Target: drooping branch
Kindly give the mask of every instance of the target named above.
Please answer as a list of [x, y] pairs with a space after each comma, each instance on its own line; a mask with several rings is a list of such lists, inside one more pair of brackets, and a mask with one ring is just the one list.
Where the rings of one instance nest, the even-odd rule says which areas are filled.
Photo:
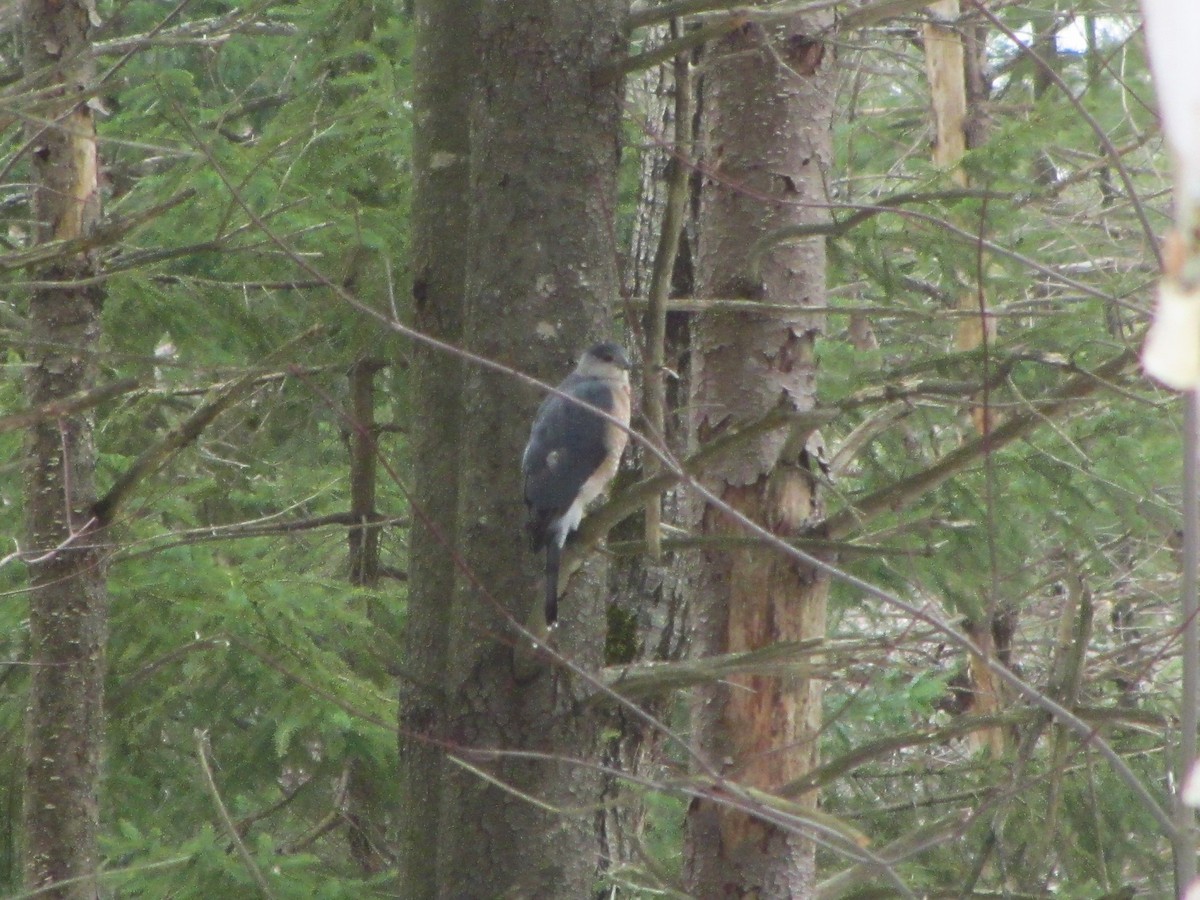
[[[391, 526], [407, 526], [410, 520], [406, 517], [386, 517], [378, 514], [365, 522], [349, 512], [269, 523], [255, 522], [197, 528], [171, 533], [172, 540], [138, 551], [118, 554], [114, 561], [122, 562], [145, 557], [176, 547], [204, 543], [277, 536], [335, 526], [344, 528], [348, 531]], [[407, 575], [403, 571], [388, 567], [380, 567], [379, 575], [405, 581]]]
[[[93, 515], [99, 522], [109, 522], [121, 504], [143, 480], [161, 467], [170, 456], [197, 440], [207, 426], [223, 412], [253, 390], [261, 373], [257, 370], [232, 382], [209, 401], [200, 406], [194, 413], [166, 434], [160, 441], [143, 452], [119, 478], [110, 490], [93, 507]], [[295, 338], [291, 339], [267, 357], [267, 363], [283, 358], [294, 349], [322, 332], [322, 326], [314, 326]]]
[[1038, 425], [1063, 413], [1075, 402], [1094, 393], [1136, 361], [1136, 351], [1126, 350], [1089, 372], [1081, 372], [1034, 410], [1014, 416], [990, 432], [959, 447], [928, 467], [871, 494], [826, 519], [822, 530], [830, 538], [842, 538], [883, 513], [908, 507], [950, 478], [978, 460], [987, 452], [993, 452], [1026, 435]]
[[[977, 250], [982, 249], [996, 255], [1016, 262], [1056, 282], [1074, 289], [1085, 295], [1112, 302], [1113, 296], [1030, 257], [931, 214], [894, 206], [885, 206], [877, 208], [876, 212], [889, 212], [932, 225], [954, 238]], [[824, 225], [804, 225], [780, 228], [765, 237], [750, 251], [754, 258], [758, 259], [774, 246], [788, 241], [809, 239], [819, 235], [836, 236], [842, 232], [840, 224], [830, 228]], [[862, 209], [863, 214], [869, 210]]]
[[[744, 0], [674, 0], [662, 4], [642, 1], [634, 4], [625, 24], [626, 33], [630, 33], [640, 28], [661, 24], [672, 18], [688, 16], [699, 16], [706, 13], [718, 13], [758, 20], [801, 14], [825, 9], [834, 4], [827, 0], [787, 5], [775, 4], [761, 8], [746, 4]], [[824, 33], [842, 32], [871, 26], [915, 11], [926, 5], [927, 0], [882, 0], [876, 3], [849, 10], [840, 15], [830, 30]]]
[[202, 729], [195, 729], [195, 736], [197, 755], [205, 785], [217, 811], [220, 820], [227, 834], [233, 842], [239, 856], [263, 897], [274, 900], [274, 895], [262, 871], [247, 848], [219, 792], [208, 757], [212, 753], [207, 732]]
[[628, 74], [655, 66], [731, 32], [745, 24], [746, 16], [734, 15], [728, 18], [706, 24], [687, 32], [679, 38], [665, 42], [646, 52], [625, 57], [615, 63], [597, 71], [593, 76], [594, 83], [599, 86], [615, 83]]
[[820, 766], [803, 778], [780, 788], [780, 793], [786, 796], [799, 794], [830, 783], [867, 762], [887, 756], [905, 748], [943, 742], [972, 732], [999, 727], [1011, 727], [1028, 722], [1042, 714], [1041, 710], [1031, 708], [1002, 714], [963, 716], [943, 725], [931, 725], [895, 734], [866, 743]]
[[0, 417], [0, 433], [30, 426], [40, 422], [72, 415], [94, 407], [110, 399], [136, 390], [140, 384], [140, 380], [136, 378], [126, 378], [106, 385], [81, 392], [69, 397], [39, 405], [38, 407]]
[[86, 234], [78, 237], [48, 241], [16, 252], [0, 254], [0, 271], [9, 271], [50, 264], [55, 261], [79, 256], [97, 248], [117, 244], [135, 229], [193, 198], [197, 194], [195, 189], [187, 188], [167, 200], [119, 220], [102, 224]]
[[838, 32], [843, 32], [871, 26], [914, 12], [927, 5], [928, 0], [881, 0], [881, 2], [861, 6], [847, 11], [838, 17], [835, 27]]
[[[816, 537], [797, 537], [786, 540], [789, 546], [800, 548], [812, 553], [821, 553], [840, 558], [857, 557], [870, 557], [877, 558], [889, 556], [918, 557], [929, 557], [933, 555], [933, 547], [904, 547], [874, 544], [861, 544], [844, 541], [833, 541]], [[680, 536], [664, 539], [661, 544], [664, 550], [674, 551], [694, 549], [738, 549], [760, 543], [757, 538], [733, 536], [712, 537], [698, 536]], [[640, 540], [628, 540], [609, 543], [606, 548], [609, 553], [616, 556], [642, 554], [646, 552], [646, 543]]]
[[[807, 307], [809, 311], [823, 315], [846, 316], [864, 315], [882, 319], [914, 319], [928, 321], [977, 317], [979, 313], [949, 308], [919, 309], [891, 306], [854, 304], [850, 305], [827, 305]], [[775, 314], [794, 310], [794, 304], [765, 302], [746, 298], [722, 298], [672, 297], [665, 302], [669, 312], [737, 312]], [[1072, 312], [1055, 310], [1041, 311], [1031, 309], [1029, 303], [1017, 302], [991, 312], [993, 316], [1025, 318], [1072, 315]], [[630, 305], [637, 312], [647, 308], [646, 302], [631, 298]]]
[[[885, 862], [891, 865], [959, 836], [970, 820], [970, 811], [963, 808], [907, 833], [874, 852]], [[854, 888], [865, 884], [866, 880], [878, 875], [878, 867], [866, 862], [855, 865], [829, 878], [817, 885], [815, 896], [816, 900], [834, 900], [852, 894]]]
[[[842, 852], [858, 850], [859, 854], [868, 853], [869, 838], [856, 828], [841, 819], [807, 804], [800, 804], [773, 793], [742, 784], [725, 781], [716, 782], [705, 776], [694, 776], [688, 780], [701, 787], [700, 793], [718, 798], [729, 795], [753, 805], [755, 818], [765, 821], [774, 821], [793, 830], [804, 830], [820, 834]], [[883, 863], [870, 853], [869, 858], [878, 863]]]
[[300, 31], [294, 23], [268, 20], [247, 19], [244, 9], [240, 8], [225, 15], [190, 21], [161, 31], [120, 37], [105, 41], [97, 42], [94, 46], [94, 53], [98, 56], [119, 55], [152, 47], [176, 47], [180, 46], [219, 47], [236, 35], [295, 37]]
[[625, 23], [626, 33], [631, 32], [639, 28], [666, 23], [671, 19], [705, 12], [728, 11], [738, 7], [745, 7], [744, 0], [673, 0], [673, 2], [660, 3], [640, 2], [634, 4]]

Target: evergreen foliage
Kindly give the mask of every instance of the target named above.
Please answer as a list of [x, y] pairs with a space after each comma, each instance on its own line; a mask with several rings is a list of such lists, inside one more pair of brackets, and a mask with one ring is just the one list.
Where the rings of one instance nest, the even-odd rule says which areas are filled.
[[[385, 333], [367, 324], [292, 262], [261, 226], [381, 312], [393, 310], [404, 272], [409, 124], [405, 95], [409, 23], [396, 8], [366, 4], [192, 4], [183, 18], [164, 21], [161, 3], [100, 5], [104, 106], [100, 151], [107, 179], [106, 217], [119, 221], [191, 190], [191, 197], [101, 252], [109, 277], [101, 383], [133, 375], [142, 386], [97, 410], [100, 492], [231, 378], [259, 373], [254, 391], [140, 485], [116, 516], [111, 570], [109, 730], [103, 799], [106, 886], [128, 896], [240, 896], [255, 889], [216, 812], [199, 760], [196, 734], [208, 736], [215, 786], [276, 897], [362, 897], [383, 883], [348, 851], [348, 821], [358, 814], [349, 770], [372, 785], [374, 828], [387, 829], [395, 762], [394, 691], [404, 592], [395, 580], [371, 589], [348, 584], [345, 524], [283, 533], [284, 526], [349, 510], [347, 368], [363, 353], [387, 357], [394, 365], [379, 377], [377, 421], [397, 421], [404, 350]], [[0, 705], [0, 800], [13, 810], [21, 783], [22, 675], [20, 664], [4, 668], [5, 698]], [[0, 658], [20, 661], [25, 643], [21, 563], [12, 559], [0, 572], [6, 599], [0, 606]], [[403, 493], [389, 478], [380, 482], [378, 511], [393, 520], [384, 530], [382, 563], [400, 572], [405, 566]], [[20, 535], [19, 431], [2, 434], [7, 464], [0, 531]], [[0, 893], [19, 888], [13, 818], [5, 813], [0, 843]], [[19, 347], [11, 346], [2, 393], [5, 409], [22, 409]], [[7, 275], [6, 308], [19, 315], [27, 291], [20, 270]], [[398, 466], [405, 452], [402, 433], [385, 430], [378, 441], [382, 456]], [[7, 213], [10, 250], [23, 244], [25, 207], [12, 202]], [[316, 324], [322, 331], [283, 358], [270, 354]], [[20, 200], [21, 159], [5, 192]], [[144, 46], [127, 55], [132, 35], [146, 35]], [[17, 151], [19, 135], [9, 132], [6, 152]]]
[[[349, 510], [347, 368], [362, 355], [383, 357], [376, 421], [404, 426], [405, 345], [345, 304], [280, 248], [281, 242], [385, 316], [404, 309], [408, 188], [410, 20], [399, 4], [195, 2], [168, 19], [162, 3], [99, 3], [106, 217], [114, 223], [179, 200], [100, 252], [108, 278], [101, 384], [135, 376], [140, 386], [96, 409], [101, 492], [224, 384], [253, 372], [255, 389], [140, 484], [118, 512], [113, 532], [107, 745], [103, 794], [105, 887], [124, 897], [238, 897], [258, 889], [235, 844], [241, 842], [277, 898], [386, 895], [395, 814], [395, 680], [403, 675], [404, 583], [350, 586], [344, 523], [296, 531], [282, 527]], [[1004, 7], [1003, 22], [1029, 40], [1031, 23], [1061, 31], [1056, 67], [1078, 106], [1053, 87], [1041, 93], [1030, 54], [988, 26], [991, 131], [964, 162], [975, 187], [966, 193], [928, 161], [927, 94], [915, 13], [837, 36], [842, 74], [832, 173], [831, 316], [819, 348], [821, 406], [842, 410], [824, 436], [830, 449], [895, 403], [894, 418], [830, 486], [830, 514], [848, 510], [844, 540], [883, 549], [842, 555], [844, 568], [957, 626], [1003, 608], [1015, 623], [1010, 658], [1020, 676], [1088, 720], [1165, 807], [1180, 684], [1176, 659], [1178, 404], [1129, 367], [1011, 443], [975, 457], [941, 485], [859, 524], [856, 503], [914, 476], [977, 437], [969, 415], [985, 383], [997, 423], [1042, 410], [1045, 399], [1140, 341], [1157, 271], [1152, 245], [1169, 220], [1168, 186], [1133, 2], [1079, 3], [1069, 14], [1046, 2]], [[967, 749], [957, 706], [965, 658], [935, 629], [840, 584], [831, 601], [830, 638], [861, 642], [827, 665], [821, 807], [871, 836], [875, 849], [946, 820], [939, 839], [894, 867], [915, 894], [1094, 897], [1127, 889], [1161, 897], [1171, 890], [1168, 840], [1103, 758], [1015, 697], [1003, 714], [1010, 756], [996, 762]], [[24, 567], [11, 540], [0, 558], [0, 892], [17, 894], [26, 640]], [[609, 873], [626, 897], [676, 885], [684, 789], [668, 778], [648, 800], [647, 863]], [[406, 565], [405, 431], [381, 430], [379, 452], [400, 477], [381, 472], [382, 565], [400, 574]], [[30, 234], [20, 127], [0, 132], [1, 262], [25, 249]], [[20, 324], [29, 292], [26, 270], [2, 267], [0, 411], [22, 410]], [[21, 535], [21, 431], [0, 431], [0, 535]], [[987, 349], [955, 350], [959, 298], [980, 292], [997, 316], [997, 336]], [[609, 651], [624, 662], [637, 643], [626, 615]], [[882, 879], [863, 875], [844, 896], [878, 896]], [[0, 35], [0, 63], [15, 80], [13, 34]], [[626, 167], [620, 220], [628, 221], [636, 187]], [[849, 865], [830, 848], [820, 855], [823, 876]], [[858, 319], [871, 323], [878, 347], [853, 340]], [[629, 152], [667, 139], [626, 131]], [[1072, 650], [1079, 651], [1079, 691], [1064, 682]], [[1122, 155], [1109, 160], [1082, 107]], [[321, 328], [281, 358], [271, 354], [315, 325]], [[214, 804], [214, 786], [236, 827], [235, 841]], [[1053, 179], [1034, 177], [1039, 160], [1052, 165]]]

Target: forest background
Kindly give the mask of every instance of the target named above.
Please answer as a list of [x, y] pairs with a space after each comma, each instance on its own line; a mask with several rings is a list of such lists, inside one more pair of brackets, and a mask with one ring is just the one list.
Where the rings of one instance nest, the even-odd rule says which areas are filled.
[[[1150, 313], [1172, 198], [1135, 2], [907, 3], [823, 4], [646, 4], [530, 3], [554, 28], [604, 37], [578, 83], [613, 92], [590, 126], [613, 175], [558, 179], [582, 228], [571, 251], [600, 274], [552, 338], [531, 326], [556, 298], [475, 303], [459, 332], [424, 307], [432, 256], [463, 246], [470, 300], [503, 282], [486, 268], [500, 202], [476, 181], [448, 202], [428, 186], [441, 162], [426, 133], [433, 57], [462, 65], [459, 124], [515, 121], [536, 132], [538, 98], [518, 91], [542, 61], [488, 48], [472, 72], [471, 44], [443, 23], [473, 4], [130, 2], [66, 4], [72, 37], [48, 37], [12, 3], [0, 8], [2, 156], [0, 452], [0, 590], [0, 891], [19, 896], [227, 896], [455, 896], [450, 870], [481, 868], [452, 819], [496, 792], [546, 815], [520, 821], [545, 836], [548, 822], [581, 820], [582, 872], [596, 896], [699, 896], [697, 809], [727, 804], [804, 846], [777, 851], [811, 859], [810, 896], [1164, 896], [1189, 875], [1190, 815], [1174, 807], [1183, 717], [1179, 593], [1181, 413], [1176, 397], [1141, 377], [1135, 357]], [[742, 255], [757, 262], [787, 243], [821, 251], [795, 334], [815, 375], [809, 407], [789, 410], [793, 464], [820, 499], [800, 528], [771, 530], [858, 580], [801, 578], [829, 586], [821, 631], [746, 650], [707, 643], [704, 556], [749, 551], [751, 570], [781, 553], [748, 536], [694, 528], [696, 484], [668, 478], [663, 531], [644, 528], [637, 486], [708, 443], [688, 377], [714, 316], [771, 316], [794, 298], [704, 290], [705, 197], [734, 141], [712, 142], [721, 53], [797, 78], [820, 71], [828, 147], [810, 184], [774, 178], [819, 216], [770, 226], [759, 244], [742, 232]], [[620, 335], [652, 384], [634, 427], [645, 435], [610, 506], [608, 545], [578, 575], [580, 623], [559, 649], [619, 697], [555, 732], [554, 757], [598, 775], [582, 819], [493, 763], [557, 706], [511, 710], [513, 730], [437, 731], [420, 719], [430, 660], [414, 653], [414, 635], [447, 628], [464, 661], [492, 666], [483, 646], [501, 646], [534, 676], [562, 693], [563, 662], [522, 661], [516, 629], [539, 592], [514, 590], [513, 623], [480, 628], [470, 610], [508, 577], [475, 556], [469, 513], [448, 533], [429, 524], [464, 507], [430, 498], [445, 482], [422, 464], [459, 468], [497, 526], [519, 531], [518, 453], [540, 393], [511, 370], [556, 382], [588, 336]], [[820, 710], [803, 721], [806, 758], [787, 783], [714, 778], [697, 760], [713, 747], [686, 699], [736, 675], [801, 684]], [[96, 124], [96, 197], [76, 234], [44, 234], [35, 214], [54, 134], [69, 115]], [[88, 663], [53, 661], [37, 600], [64, 583], [86, 584], [74, 616]], [[36, 765], [62, 723], [80, 726], [79, 820], [43, 802], [67, 772]], [[457, 378], [474, 413], [490, 389], [512, 396], [516, 412], [501, 424], [477, 414], [451, 442], [429, 414]], [[416, 618], [434, 558], [460, 568], [450, 622]], [[76, 664], [99, 680], [72, 715], [38, 715], [71, 691], [35, 681]], [[43, 83], [52, 58], [76, 38], [91, 46], [74, 92]], [[83, 852], [53, 877], [29, 862], [43, 838]], [[955, 118], [933, 48], [948, 39], [964, 105]], [[47, 483], [60, 537], [32, 539]], [[533, 155], [516, 180], [536, 196], [552, 176]], [[62, 397], [39, 393], [38, 370], [64, 376], [80, 375]], [[407, 333], [412, 325], [472, 351], [464, 361]], [[63, 339], [56, 298], [91, 310]], [[420, 830], [441, 848], [439, 865], [422, 873]], [[743, 144], [774, 153], [771, 133], [742, 129]], [[491, 442], [508, 452], [490, 469], [470, 463]], [[505, 25], [506, 4], [484, 4], [483, 29]], [[419, 783], [445, 785], [439, 801], [417, 803]], [[482, 153], [518, 146], [499, 126]], [[756, 206], [772, 204], [738, 180], [732, 193]], [[93, 516], [104, 537], [79, 552]], [[553, 853], [514, 825], [514, 840]]]

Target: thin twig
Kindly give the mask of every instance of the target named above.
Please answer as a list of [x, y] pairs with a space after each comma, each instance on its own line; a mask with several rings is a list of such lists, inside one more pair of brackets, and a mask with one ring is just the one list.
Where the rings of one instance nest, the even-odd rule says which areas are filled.
[[196, 190], [189, 187], [165, 201], [117, 221], [104, 224], [82, 237], [49, 241], [12, 253], [0, 254], [0, 272], [33, 267], [80, 254], [104, 246], [115, 244], [122, 240], [132, 231], [195, 196]]

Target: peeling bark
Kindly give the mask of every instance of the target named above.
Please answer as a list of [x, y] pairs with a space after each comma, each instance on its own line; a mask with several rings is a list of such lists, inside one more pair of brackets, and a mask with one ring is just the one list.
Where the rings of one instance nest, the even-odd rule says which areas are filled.
[[[830, 162], [831, 68], [826, 46], [810, 38], [831, 22], [826, 14], [795, 18], [769, 32], [750, 25], [716, 44], [705, 60], [705, 175], [701, 203], [698, 295], [705, 297], [745, 297], [793, 307], [776, 314], [709, 312], [700, 315], [695, 329], [692, 379], [694, 428], [702, 444], [783, 404], [801, 412], [814, 408], [816, 364], [813, 348], [823, 320], [805, 307], [825, 305], [825, 250], [822, 238], [774, 244], [759, 260], [745, 249], [780, 229], [827, 222], [825, 174]], [[799, 671], [790, 677], [740, 676], [697, 691], [693, 714], [697, 738], [704, 757], [732, 781], [770, 792], [807, 773], [816, 765], [821, 683]], [[753, 650], [781, 641], [804, 641], [824, 637], [827, 578], [770, 550], [751, 545], [743, 549], [704, 551], [697, 590], [697, 650], [703, 655]], [[684, 880], [696, 897], [811, 897], [815, 865], [813, 844], [802, 835], [764, 823], [746, 811], [706, 800], [693, 802], [688, 814]], [[808, 431], [783, 429], [770, 433], [714, 467], [708, 486], [732, 507], [781, 535], [794, 536], [823, 515], [823, 505], [806, 450]], [[741, 533], [736, 524], [711, 507], [701, 514], [700, 532], [715, 538]]]
[[967, 147], [967, 98], [964, 63], [964, 45], [955, 25], [960, 13], [959, 0], [938, 0], [928, 7], [932, 19], [923, 26], [926, 69], [929, 82], [935, 134], [933, 160], [936, 165], [952, 171], [954, 180], [964, 187], [967, 182], [966, 174], [959, 165]]

